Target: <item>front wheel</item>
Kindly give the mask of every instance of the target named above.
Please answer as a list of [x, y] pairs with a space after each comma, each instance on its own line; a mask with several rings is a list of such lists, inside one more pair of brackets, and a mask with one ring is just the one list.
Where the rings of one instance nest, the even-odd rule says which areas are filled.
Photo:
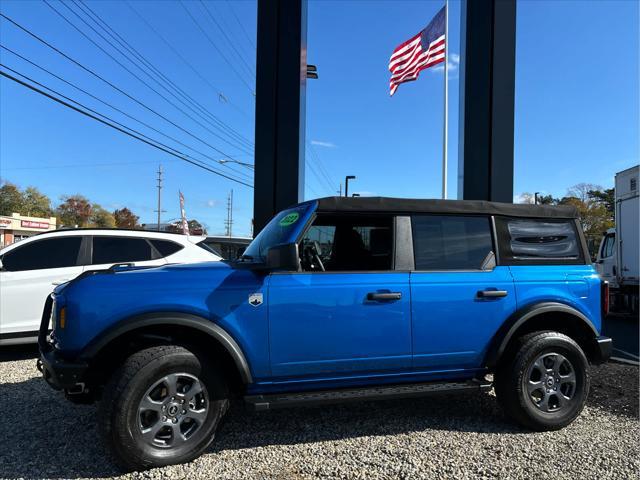
[[507, 415], [526, 427], [539, 431], [560, 429], [571, 423], [581, 413], [586, 401], [590, 384], [588, 360], [579, 345], [569, 337], [557, 332], [535, 332], [520, 339], [516, 351], [499, 366], [496, 376], [495, 388], [497, 397]]
[[215, 430], [228, 405], [226, 385], [221, 377], [212, 369], [206, 367], [198, 356], [180, 346], [159, 346], [140, 351], [132, 355], [113, 376], [107, 386], [100, 407], [100, 422], [104, 438], [117, 463], [128, 470], [140, 470], [167, 465], [187, 462], [199, 456], [213, 441]]

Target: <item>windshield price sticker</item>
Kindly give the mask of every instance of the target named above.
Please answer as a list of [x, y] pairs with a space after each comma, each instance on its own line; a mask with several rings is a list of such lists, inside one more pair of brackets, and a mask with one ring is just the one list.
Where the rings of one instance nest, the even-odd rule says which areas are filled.
[[299, 213], [295, 212], [294, 212], [287, 215], [280, 220], [279, 225], [285, 227], [289, 226], [295, 223], [296, 223], [299, 218]]

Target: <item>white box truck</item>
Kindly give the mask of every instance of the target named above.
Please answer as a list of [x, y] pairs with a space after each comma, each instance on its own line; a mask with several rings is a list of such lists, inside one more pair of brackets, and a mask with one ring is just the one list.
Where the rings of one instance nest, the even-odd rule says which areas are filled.
[[640, 230], [640, 194], [638, 188], [640, 166], [636, 166], [617, 173], [615, 177], [615, 227], [608, 230], [604, 235], [599, 248], [596, 262], [596, 266], [602, 278], [608, 281], [610, 286], [610, 307], [612, 311], [638, 313], [640, 252], [639, 236]]

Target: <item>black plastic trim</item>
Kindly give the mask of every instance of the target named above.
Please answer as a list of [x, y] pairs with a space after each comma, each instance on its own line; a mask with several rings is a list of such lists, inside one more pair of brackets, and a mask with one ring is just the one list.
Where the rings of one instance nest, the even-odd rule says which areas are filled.
[[124, 334], [137, 329], [157, 325], [175, 325], [193, 328], [210, 336], [221, 344], [232, 357], [245, 384], [253, 383], [253, 380], [249, 365], [242, 350], [238, 344], [228, 332], [212, 321], [195, 315], [178, 312], [158, 312], [140, 315], [123, 320], [101, 333], [84, 348], [78, 357], [81, 360], [88, 361], [93, 358], [106, 346], [112, 341]]
[[610, 338], [601, 336], [596, 339], [596, 346], [597, 344], [596, 353], [596, 358], [593, 359], [593, 363], [597, 364], [604, 363], [609, 360], [612, 354], [613, 346], [613, 340]]
[[593, 332], [594, 339], [599, 336], [598, 332], [586, 316], [576, 309], [568, 305], [557, 302], [542, 302], [536, 304], [530, 305], [519, 310], [512, 314], [495, 335], [485, 357], [485, 365], [489, 368], [495, 367], [514, 334], [525, 322], [538, 315], [551, 312], [557, 312], [569, 314], [582, 320], [587, 327]]

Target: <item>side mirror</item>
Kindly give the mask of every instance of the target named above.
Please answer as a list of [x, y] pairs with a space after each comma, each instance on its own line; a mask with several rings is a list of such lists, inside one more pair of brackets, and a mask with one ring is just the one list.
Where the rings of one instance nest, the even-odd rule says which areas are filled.
[[290, 243], [286, 244], [276, 245], [267, 250], [266, 267], [271, 270], [298, 271], [299, 269], [299, 260], [298, 245], [294, 243]]

